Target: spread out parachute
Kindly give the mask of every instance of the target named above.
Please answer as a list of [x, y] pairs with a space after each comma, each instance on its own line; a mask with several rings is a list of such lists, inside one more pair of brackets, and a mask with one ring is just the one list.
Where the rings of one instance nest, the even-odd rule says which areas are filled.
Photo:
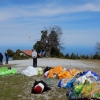
[[0, 76], [2, 76], [12, 74], [16, 74], [17, 72], [14, 68], [8, 69], [7, 67], [4, 67], [0, 68]]
[[28, 66], [26, 69], [22, 70], [21, 74], [23, 75], [30, 76], [38, 75], [43, 73], [42, 68], [35, 68], [32, 66]]

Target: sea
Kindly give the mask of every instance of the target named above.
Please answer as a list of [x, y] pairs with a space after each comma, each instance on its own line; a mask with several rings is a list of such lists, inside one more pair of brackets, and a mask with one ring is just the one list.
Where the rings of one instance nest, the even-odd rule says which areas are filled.
[[[73, 52], [74, 54], [83, 55], [84, 54], [85, 55], [89, 55], [90, 56], [95, 54], [96, 52], [95, 48], [93, 47], [95, 46], [77, 46], [73, 45], [75, 46], [71, 45], [65, 45], [63, 46], [64, 48], [59, 50], [65, 55], [68, 53], [70, 56]], [[1, 45], [0, 48], [0, 53], [4, 54], [3, 55], [3, 60], [5, 60], [5, 56], [4, 53], [9, 49], [10, 49], [15, 52], [16, 52], [16, 50], [20, 49], [21, 51], [24, 50], [32, 50], [33, 46], [34, 45], [28, 44], [24, 45], [26, 44], [22, 45], [20, 44], [18, 45]], [[12, 60], [11, 58], [10, 60]]]

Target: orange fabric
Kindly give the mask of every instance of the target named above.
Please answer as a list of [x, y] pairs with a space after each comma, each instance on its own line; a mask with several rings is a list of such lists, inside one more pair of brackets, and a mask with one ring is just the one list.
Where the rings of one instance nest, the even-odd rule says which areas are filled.
[[54, 68], [50, 69], [50, 70], [47, 77], [50, 78], [50, 77], [53, 78], [56, 73], [56, 75], [63, 70], [62, 66], [55, 66]]
[[83, 71], [80, 70], [74, 69], [73, 69], [71, 71], [74, 76], [78, 73]]
[[58, 76], [59, 79], [66, 78], [72, 78], [74, 76], [72, 75], [71, 75], [69, 71], [63, 71], [59, 73]]
[[[65, 70], [63, 71], [58, 74], [58, 77], [59, 79], [62, 79], [62, 78], [71, 78], [76, 75], [77, 73], [81, 72], [80, 70], [77, 70], [77, 69], [71, 69], [70, 72], [68, 70]], [[71, 73], [70, 72], [71, 72]], [[72, 74], [71, 74], [72, 73]]]
[[66, 78], [71, 78], [77, 74], [78, 73], [82, 71], [75, 69], [70, 69], [70, 71], [66, 70], [64, 70], [62, 66], [57, 66], [49, 70], [49, 72], [47, 77], [50, 78], [54, 78], [54, 75], [57, 75], [59, 79]]

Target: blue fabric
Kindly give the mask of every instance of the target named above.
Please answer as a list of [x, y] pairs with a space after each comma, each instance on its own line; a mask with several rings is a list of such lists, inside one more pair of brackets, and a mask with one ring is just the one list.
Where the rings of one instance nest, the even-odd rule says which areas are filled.
[[[91, 75], [92, 73], [96, 78], [97, 76], [97, 80], [99, 80], [99, 77], [97, 73], [91, 71]], [[90, 70], [86, 70], [88, 71], [83, 72], [83, 75], [87, 74]]]
[[61, 83], [62, 81], [61, 79], [58, 83], [58, 87], [61, 87]]
[[86, 71], [84, 71], [82, 75], [83, 76], [84, 75], [88, 72], [90, 71], [88, 70]]
[[71, 88], [73, 85], [74, 80], [75, 82], [75, 78], [73, 78], [73, 79], [69, 81], [66, 85], [66, 88]]
[[99, 80], [99, 77], [97, 73], [93, 72], [91, 72], [96, 78], [97, 76], [97, 80]]

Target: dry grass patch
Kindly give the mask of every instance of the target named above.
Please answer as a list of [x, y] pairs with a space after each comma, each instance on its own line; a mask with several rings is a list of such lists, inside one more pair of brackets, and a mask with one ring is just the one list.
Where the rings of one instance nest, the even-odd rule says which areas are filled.
[[53, 86], [50, 88], [53, 88], [49, 91], [39, 94], [31, 94], [31, 89], [33, 84], [35, 80], [39, 80], [43, 79], [45, 81], [43, 77], [43, 75], [41, 75], [30, 77], [24, 76], [20, 74], [16, 74], [14, 75], [4, 76], [0, 77], [0, 87], [1, 85], [0, 92], [0, 100], [58, 100], [59, 97], [59, 100], [65, 100], [65, 98], [67, 99], [66, 95], [67, 89], [59, 88], [58, 89], [57, 84], [59, 80], [57, 79], [52, 79], [52, 83], [49, 85]]

